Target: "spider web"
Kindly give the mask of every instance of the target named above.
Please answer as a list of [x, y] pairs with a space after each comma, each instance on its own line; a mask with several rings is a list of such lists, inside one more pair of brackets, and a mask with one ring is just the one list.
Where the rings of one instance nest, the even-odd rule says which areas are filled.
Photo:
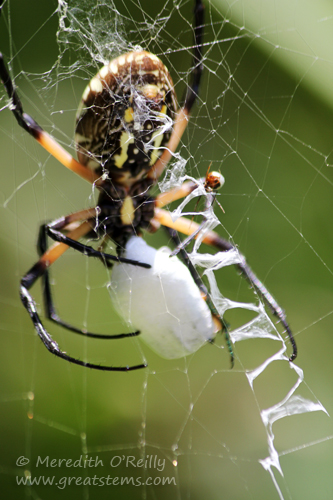
[[[136, 338], [113, 341], [86, 340], [45, 321], [48, 330], [67, 353], [96, 363], [127, 365], [148, 361], [148, 369], [125, 374], [96, 372], [69, 364], [48, 354], [35, 334], [18, 296], [19, 279], [37, 259], [35, 248], [38, 224], [93, 205], [97, 197], [91, 187], [49, 157], [13, 120], [3, 88], [0, 95], [1, 185], [1, 300], [2, 364], [1, 416], [2, 442], [1, 481], [8, 497], [57, 498], [60, 490], [65, 498], [171, 498], [303, 499], [332, 498], [332, 427], [329, 415], [332, 409], [332, 236], [331, 225], [332, 203], [332, 36], [333, 10], [324, 2], [237, 2], [206, 1], [204, 75], [200, 96], [182, 141], [159, 187], [162, 191], [180, 182], [185, 175], [198, 179], [209, 169], [219, 170], [227, 180], [218, 198], [226, 213], [216, 205], [209, 221], [218, 225], [215, 229], [238, 246], [258, 276], [286, 311], [300, 352], [295, 365], [288, 364], [289, 343], [246, 282], [232, 269], [237, 255], [228, 259], [199, 243], [191, 256], [209, 283], [212, 295], [230, 325], [237, 362], [233, 370], [222, 338], [182, 360], [162, 360]], [[189, 83], [192, 46], [192, 1], [141, 2], [107, 1], [48, 2], [7, 0], [1, 20], [0, 43], [26, 111], [74, 155], [73, 132], [76, 109], [87, 82], [107, 60], [139, 46], [160, 56], [171, 72], [179, 99]], [[100, 265], [70, 251], [51, 268], [54, 297], [60, 316], [74, 324], [102, 334], [132, 331], [113, 311], [109, 294], [110, 274]], [[154, 247], [171, 243], [161, 230], [145, 239]], [[170, 207], [171, 211], [193, 212], [196, 202]], [[39, 478], [40, 484], [17, 485], [17, 478], [27, 480]], [[39, 286], [31, 290], [38, 304], [43, 305]], [[119, 484], [106, 485], [106, 477], [119, 478]], [[51, 459], [69, 461], [50, 467]], [[43, 481], [54, 476], [54, 484], [43, 485]], [[84, 468], [82, 456], [91, 458]]]

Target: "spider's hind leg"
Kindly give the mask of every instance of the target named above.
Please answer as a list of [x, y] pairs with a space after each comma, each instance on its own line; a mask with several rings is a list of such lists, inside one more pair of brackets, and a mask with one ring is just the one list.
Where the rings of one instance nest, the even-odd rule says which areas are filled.
[[[42, 255], [35, 265], [27, 272], [21, 280], [20, 293], [21, 300], [31, 319], [38, 335], [46, 348], [54, 355], [72, 363], [93, 369], [111, 371], [128, 371], [145, 368], [147, 364], [142, 364], [131, 366], [122, 366], [118, 367], [101, 365], [86, 362], [70, 356], [65, 352], [61, 350], [58, 344], [52, 338], [45, 328], [38, 314], [36, 304], [29, 291], [38, 278], [42, 277], [48, 271], [48, 267], [53, 263], [68, 249], [68, 245], [61, 243], [56, 243]], [[89, 222], [83, 222], [70, 232], [71, 239], [68, 241], [74, 241], [84, 236], [91, 230], [91, 226]], [[39, 247], [41, 252], [43, 247], [46, 248], [46, 242], [42, 239], [45, 237], [40, 235], [39, 240]], [[112, 336], [107, 337], [103, 336], [103, 338], [121, 338], [121, 336]], [[46, 280], [47, 286], [51, 287], [47, 276]], [[41, 233], [46, 231], [46, 226], [41, 229]], [[51, 310], [54, 309], [51, 298]], [[123, 335], [128, 337], [128, 334]]]
[[[72, 332], [89, 337], [104, 339], [117, 339], [135, 336], [139, 335], [139, 331], [114, 335], [107, 335], [92, 333], [84, 329], [78, 328], [61, 319], [57, 313], [55, 308], [51, 290], [50, 277], [48, 267], [38, 266], [37, 264], [36, 271], [38, 275], [34, 281], [40, 276], [42, 278], [43, 286], [43, 291], [44, 305], [47, 318], [55, 323]], [[57, 227], [57, 229], [65, 229], [69, 222], [72, 222], [73, 216], [64, 217], [54, 223], [48, 224], [44, 224], [40, 226], [39, 234], [37, 244], [38, 253], [41, 258], [45, 255], [48, 249], [47, 241], [47, 237], [49, 233], [50, 227]], [[101, 259], [106, 266], [108, 262], [105, 257], [107, 254], [97, 251], [96, 257]], [[89, 247], [76, 242], [78, 245], [82, 245], [82, 251], [89, 249], [94, 250]], [[116, 261], [118, 259], [114, 257]]]
[[[284, 311], [280, 306], [261, 281], [257, 277], [248, 265], [244, 256], [239, 252], [239, 257], [240, 261], [234, 265], [240, 270], [241, 274], [250, 284], [268, 306], [274, 316], [276, 316], [283, 326], [289, 338], [292, 348], [292, 352], [289, 358], [290, 363], [297, 358], [297, 346], [290, 327], [287, 321], [286, 315]], [[158, 223], [165, 226], [176, 230], [186, 235], [190, 235], [198, 229], [198, 224], [184, 217], [180, 217], [174, 222], [168, 212], [162, 209], [157, 209], [155, 213], [155, 218]], [[220, 251], [228, 251], [236, 248], [231, 242], [222, 238], [215, 231], [207, 231], [203, 237], [202, 242], [214, 247]]]

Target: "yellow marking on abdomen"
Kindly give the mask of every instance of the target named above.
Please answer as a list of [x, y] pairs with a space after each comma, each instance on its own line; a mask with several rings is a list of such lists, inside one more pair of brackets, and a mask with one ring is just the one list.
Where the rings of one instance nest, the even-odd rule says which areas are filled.
[[124, 131], [121, 133], [120, 140], [120, 147], [121, 151], [120, 154], [115, 154], [113, 157], [115, 165], [117, 168], [121, 169], [128, 158], [128, 148], [129, 144], [134, 144], [134, 136]]
[[159, 130], [155, 132], [154, 131], [152, 138], [153, 148], [150, 152], [150, 158], [149, 166], [155, 165], [154, 164], [160, 156], [162, 152], [160, 148], [160, 146], [164, 137], [164, 134]]

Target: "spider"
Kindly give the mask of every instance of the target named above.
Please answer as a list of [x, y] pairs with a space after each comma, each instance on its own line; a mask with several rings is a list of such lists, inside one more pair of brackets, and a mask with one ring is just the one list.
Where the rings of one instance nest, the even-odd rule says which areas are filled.
[[[20, 281], [20, 297], [42, 342], [51, 353], [72, 363], [99, 370], [126, 371], [144, 368], [146, 364], [131, 366], [107, 366], [94, 364], [77, 359], [64, 352], [52, 338], [43, 325], [29, 290], [40, 277], [42, 281], [46, 315], [48, 319], [75, 333], [94, 338], [115, 339], [139, 335], [165, 358], [181, 357], [195, 351], [206, 341], [212, 341], [217, 331], [224, 330], [233, 366], [233, 354], [227, 326], [214, 307], [208, 292], [185, 251], [186, 245], [199, 234], [202, 226], [183, 217], [173, 220], [164, 206], [189, 194], [196, 189], [198, 183], [187, 181], [179, 187], [153, 197], [148, 192], [155, 185], [176, 149], [188, 122], [192, 108], [197, 98], [203, 69], [202, 50], [204, 19], [204, 6], [202, 0], [194, 0], [194, 43], [191, 82], [184, 97], [184, 104], [177, 110], [177, 101], [171, 76], [161, 60], [153, 54], [145, 51], [133, 51], [120, 56], [102, 68], [86, 87], [77, 113], [75, 136], [78, 162], [40, 127], [32, 117], [26, 114], [0, 53], [0, 75], [11, 102], [11, 109], [18, 123], [22, 127], [62, 164], [99, 189], [99, 199], [96, 207], [79, 211], [46, 224], [41, 224], [37, 244], [39, 259]], [[116, 335], [102, 335], [81, 330], [62, 320], [56, 312], [51, 295], [49, 267], [70, 247], [89, 257], [100, 258], [107, 267], [113, 265], [112, 280], [116, 287], [116, 297], [127, 309], [130, 291], [132, 301], [138, 301], [137, 313], [131, 322], [142, 330]], [[289, 360], [293, 361], [297, 354], [297, 348], [284, 312], [248, 266], [244, 257], [240, 256], [239, 270], [282, 323], [290, 339], [293, 351]], [[166, 251], [155, 251], [141, 239], [142, 230], [153, 232], [161, 225], [166, 227], [184, 262]], [[158, 293], [163, 276], [163, 293], [168, 293], [172, 315], [181, 325], [180, 333], [170, 321], [152, 321], [148, 316], [154, 313], [154, 293]], [[212, 231], [207, 231], [201, 240], [221, 251], [233, 250], [235, 246]], [[206, 177], [207, 208], [214, 202], [215, 188], [223, 182], [221, 174], [211, 173]], [[102, 239], [102, 245], [98, 250], [78, 240], [85, 237]], [[117, 256], [102, 251], [108, 238], [116, 244]], [[188, 236], [184, 242], [180, 243], [178, 231]], [[142, 296], [142, 282], [150, 295]], [[48, 249], [47, 241], [48, 237], [56, 242]], [[128, 290], [128, 282], [134, 287]]]

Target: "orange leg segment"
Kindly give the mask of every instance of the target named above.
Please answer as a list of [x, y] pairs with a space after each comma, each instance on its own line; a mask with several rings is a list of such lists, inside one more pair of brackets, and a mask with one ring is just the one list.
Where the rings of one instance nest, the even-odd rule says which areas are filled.
[[156, 207], [160, 208], [182, 198], [184, 198], [190, 194], [197, 186], [197, 184], [191, 181], [186, 181], [181, 186], [174, 188], [169, 191], [159, 194], [156, 198], [155, 203]]
[[100, 177], [95, 172], [84, 166], [76, 160], [61, 146], [47, 133], [41, 129], [35, 136], [36, 140], [40, 143], [43, 148], [45, 149], [53, 156], [63, 165], [90, 183], [94, 183]]
[[[199, 229], [199, 224], [184, 217], [179, 217], [177, 220], [173, 221], [171, 215], [167, 210], [156, 208], [155, 213], [154, 219], [158, 221], [161, 224], [189, 236], [191, 235]], [[211, 231], [207, 231], [202, 241], [209, 245], [215, 246], [215, 242], [220, 239], [217, 233]]]
[[[40, 259], [39, 262], [46, 267], [48, 267], [51, 265], [68, 250], [69, 246], [65, 243], [55, 242], [43, 255]], [[88, 233], [92, 228], [90, 223], [87, 221], [82, 223], [77, 227], [68, 233], [67, 236], [71, 239], [77, 241]]]

